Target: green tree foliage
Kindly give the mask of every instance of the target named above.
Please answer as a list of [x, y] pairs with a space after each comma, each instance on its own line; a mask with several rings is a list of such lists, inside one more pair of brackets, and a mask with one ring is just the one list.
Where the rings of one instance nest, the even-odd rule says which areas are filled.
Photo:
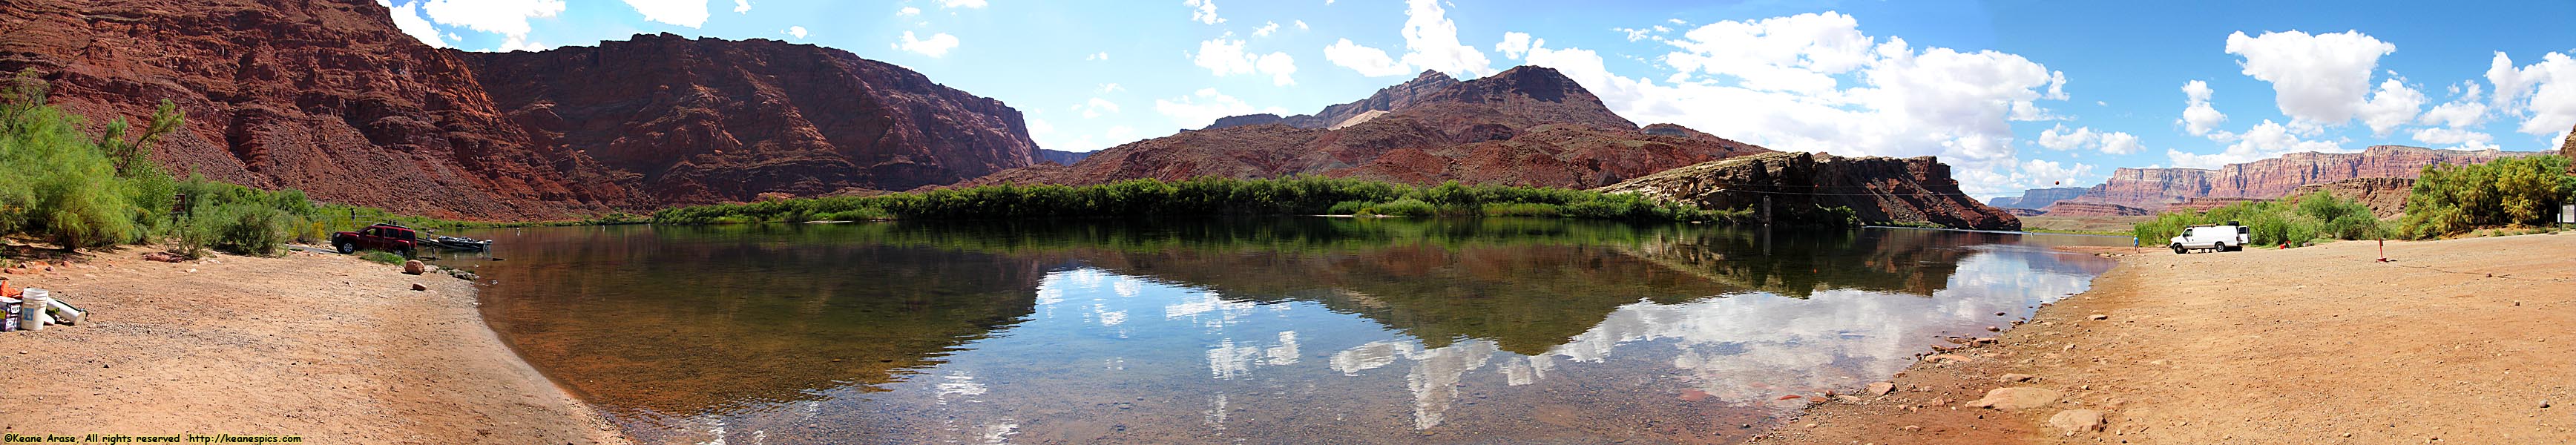
[[2134, 235], [2144, 245], [2163, 245], [2172, 237], [2180, 235], [2184, 228], [2195, 225], [2237, 223], [2247, 227], [2251, 244], [2304, 246], [2320, 239], [2359, 240], [2386, 236], [2392, 232], [2387, 222], [2376, 219], [2366, 205], [2321, 191], [2313, 194], [2270, 201], [2242, 202], [2201, 212], [2188, 211], [2168, 212], [2133, 226]]
[[655, 222], [681, 224], [784, 222], [877, 219], [988, 219], [1165, 216], [1355, 214], [1413, 216], [1498, 214], [1502, 215], [1641, 220], [1696, 221], [1739, 218], [1750, 213], [1705, 211], [1686, 204], [1662, 202], [1634, 195], [1538, 187], [1467, 185], [1452, 182], [1430, 187], [1336, 178], [1297, 177], [1282, 179], [1199, 178], [1172, 182], [1147, 179], [1078, 187], [1051, 185], [998, 185], [863, 197], [832, 197], [699, 206], [668, 209], [655, 213]]
[[[0, 179], [0, 228], [0, 235], [26, 235], [70, 248], [173, 239], [172, 249], [195, 256], [210, 247], [249, 254], [274, 254], [286, 240], [318, 241], [334, 229], [348, 229], [379, 221], [400, 221], [431, 227], [464, 225], [453, 222], [395, 215], [380, 209], [315, 203], [299, 190], [265, 191], [198, 178], [177, 181], [150, 157], [159, 140], [183, 126], [185, 120], [175, 105], [164, 100], [138, 135], [123, 118], [109, 121], [95, 138], [84, 135], [85, 120], [47, 104], [47, 83], [29, 71], [11, 78], [0, 96]], [[622, 222], [633, 218], [630, 214], [603, 217]], [[178, 196], [188, 196], [184, 209]]]
[[2477, 228], [2519, 225], [2547, 225], [2561, 204], [2576, 202], [2576, 176], [2567, 175], [2570, 159], [2561, 156], [2545, 155], [2500, 159], [2479, 165], [2438, 165], [2426, 167], [2412, 189], [2402, 223], [2407, 235], [2417, 238], [2432, 238], [2466, 233]]
[[121, 119], [109, 122], [100, 138], [90, 139], [81, 134], [83, 120], [46, 105], [47, 84], [28, 70], [12, 79], [0, 108], [0, 177], [13, 179], [0, 182], [0, 233], [26, 233], [66, 247], [89, 247], [144, 240], [155, 228], [168, 208], [166, 194], [171, 179], [148, 159], [151, 146], [163, 135], [175, 130], [181, 121], [174, 106], [165, 102], [144, 133], [128, 141], [128, 125]]

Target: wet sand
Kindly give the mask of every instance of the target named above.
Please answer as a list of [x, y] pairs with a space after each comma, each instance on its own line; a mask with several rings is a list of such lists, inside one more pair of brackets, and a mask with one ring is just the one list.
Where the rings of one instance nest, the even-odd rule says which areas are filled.
[[94, 314], [80, 326], [53, 326], [44, 331], [0, 333], [0, 362], [12, 378], [0, 391], [0, 432], [23, 435], [300, 435], [306, 443], [534, 444], [539, 443], [625, 443], [618, 431], [512, 354], [484, 325], [476, 311], [474, 286], [443, 274], [404, 275], [395, 267], [334, 255], [295, 252], [281, 258], [224, 256], [208, 261], [172, 264], [138, 259], [144, 248], [95, 253], [90, 262], [8, 274], [13, 286], [43, 287]]
[[[1815, 405], [1753, 443], [1880, 444], [2101, 443], [2566, 443], [2575, 439], [2576, 400], [2576, 340], [2563, 335], [2576, 323], [2576, 233], [2389, 243], [2384, 264], [2373, 242], [2339, 242], [2311, 248], [2183, 255], [2151, 249], [2093, 249], [2122, 261], [2087, 292], [2042, 309], [2031, 323], [1999, 334], [1999, 343], [1957, 351], [1917, 364], [1894, 380], [1895, 392]], [[2042, 388], [2060, 395], [2035, 407], [2008, 410], [1962, 406], [2005, 387]], [[2098, 432], [2081, 427], [2079, 409], [2099, 412], [2106, 421]]]

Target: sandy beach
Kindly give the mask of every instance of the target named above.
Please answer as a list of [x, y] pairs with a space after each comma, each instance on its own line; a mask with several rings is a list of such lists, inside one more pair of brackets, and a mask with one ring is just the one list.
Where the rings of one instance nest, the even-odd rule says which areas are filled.
[[16, 435], [168, 435], [301, 436], [305, 443], [505, 444], [626, 442], [617, 430], [517, 358], [484, 325], [476, 310], [474, 286], [443, 274], [403, 275], [398, 267], [361, 261], [349, 256], [296, 252], [280, 258], [229, 256], [177, 264], [140, 260], [141, 247], [93, 253], [91, 261], [6, 274], [15, 286], [44, 288], [94, 314], [79, 326], [55, 326], [43, 331], [0, 333], [0, 360], [15, 379], [0, 390], [0, 430]]
[[[2576, 412], [2562, 404], [2576, 402], [2576, 385], [2565, 378], [2576, 370], [2576, 340], [2562, 337], [2576, 316], [2576, 233], [2388, 243], [2384, 264], [2374, 242], [2339, 242], [2310, 248], [2183, 255], [2152, 249], [2098, 249], [2090, 252], [2118, 257], [2122, 264], [2095, 282], [2092, 290], [2040, 310], [2032, 322], [2000, 333], [1996, 342], [1928, 357], [1894, 380], [1893, 391], [1816, 405], [1754, 443], [1831, 444], [2158, 443], [2392, 444], [2397, 443], [2565, 443], [2576, 439]], [[2016, 388], [1990, 399], [1990, 390]]]

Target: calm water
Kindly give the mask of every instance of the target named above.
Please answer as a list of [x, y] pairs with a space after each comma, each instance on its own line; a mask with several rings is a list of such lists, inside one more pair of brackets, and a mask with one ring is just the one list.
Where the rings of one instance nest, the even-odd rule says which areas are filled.
[[2046, 249], [2054, 244], [2127, 244], [2127, 239], [1892, 229], [1813, 232], [1513, 219], [1445, 220], [1271, 218], [1164, 221], [951, 222], [689, 227], [618, 226], [487, 231], [503, 261], [442, 260], [478, 269], [492, 284], [482, 293], [487, 320], [532, 363], [650, 442], [757, 444], [848, 443], [1704, 443], [1738, 441], [1798, 403], [1779, 396], [1851, 389], [1891, 376], [1945, 334], [1979, 334], [2081, 290], [2111, 262]]

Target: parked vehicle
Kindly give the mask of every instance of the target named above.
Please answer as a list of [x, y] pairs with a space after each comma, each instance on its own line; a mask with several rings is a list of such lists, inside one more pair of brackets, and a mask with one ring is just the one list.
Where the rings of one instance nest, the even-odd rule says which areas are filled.
[[380, 223], [352, 232], [348, 231], [338, 232], [332, 236], [332, 242], [337, 251], [344, 254], [354, 253], [359, 250], [377, 250], [394, 252], [409, 258], [415, 254], [420, 243], [417, 231], [411, 228], [388, 223]]
[[2250, 239], [2250, 231], [2245, 227], [2232, 221], [2223, 225], [2197, 225], [2186, 227], [2182, 235], [2171, 238], [2170, 247], [2179, 255], [2192, 250], [2223, 251], [2241, 251]]

